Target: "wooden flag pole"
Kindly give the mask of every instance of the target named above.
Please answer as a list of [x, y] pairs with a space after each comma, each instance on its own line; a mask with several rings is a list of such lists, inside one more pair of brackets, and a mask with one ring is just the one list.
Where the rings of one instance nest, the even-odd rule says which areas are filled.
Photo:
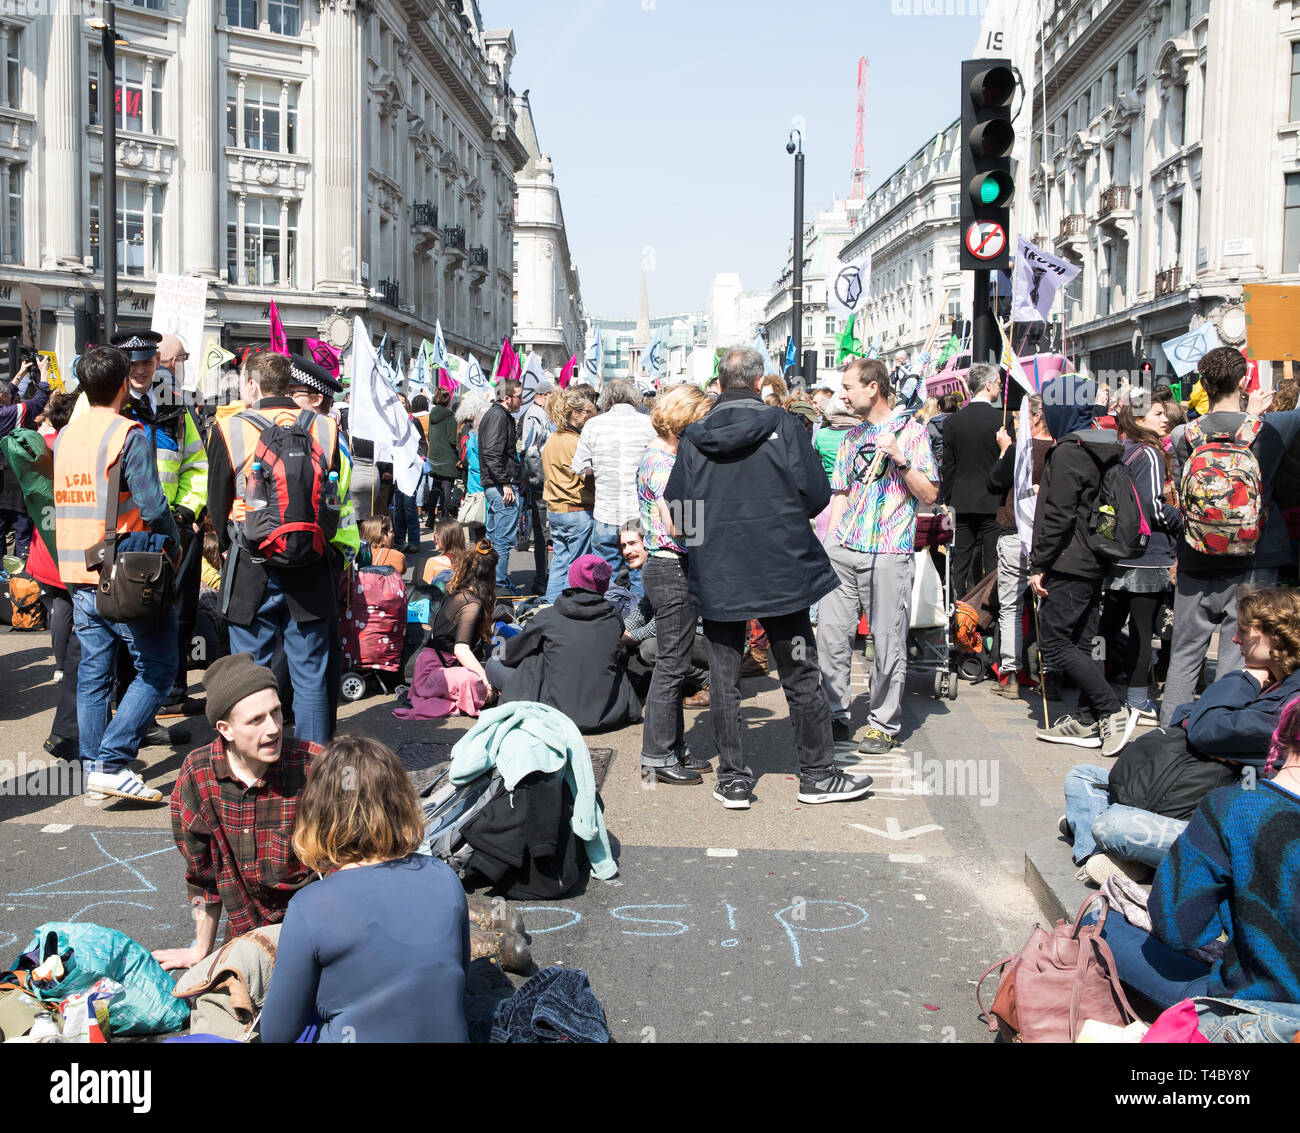
[[1041, 637], [1039, 633], [1039, 597], [1030, 587], [1033, 600], [1036, 640], [1035, 645], [1038, 651], [1039, 659], [1039, 686], [1041, 695], [1045, 730], [1050, 730], [1050, 724], [1045, 687], [1045, 670], [1043, 666], [1043, 658], [1041, 642]]

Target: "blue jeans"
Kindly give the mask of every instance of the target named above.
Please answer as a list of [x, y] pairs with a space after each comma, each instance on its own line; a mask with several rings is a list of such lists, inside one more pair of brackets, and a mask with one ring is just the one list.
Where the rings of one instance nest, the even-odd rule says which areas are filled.
[[1109, 768], [1084, 764], [1073, 767], [1065, 778], [1066, 817], [1073, 833], [1073, 860], [1080, 865], [1095, 852], [1104, 852], [1123, 859], [1137, 861], [1155, 868], [1163, 861], [1169, 849], [1186, 827], [1187, 821], [1170, 818], [1137, 808], [1110, 803], [1107, 789]]
[[329, 618], [299, 623], [290, 612], [287, 600], [274, 569], [269, 569], [263, 602], [249, 627], [229, 626], [231, 653], [250, 652], [255, 663], [270, 669], [277, 645], [283, 645], [294, 693], [295, 734], [298, 739], [323, 744], [330, 740], [329, 701], [327, 690], [327, 672], [329, 664]]
[[1277, 1002], [1198, 997], [1196, 1004], [1199, 1030], [1211, 1042], [1231, 1042], [1244, 1043], [1259, 1042], [1292, 1043], [1300, 1029], [1300, 1005]]
[[418, 496], [409, 496], [397, 490], [393, 495], [393, 525], [396, 547], [401, 551], [406, 545], [413, 544], [418, 547], [420, 542], [420, 528], [418, 508]]
[[[82, 652], [77, 677], [77, 716], [81, 759], [86, 771], [99, 770], [111, 774], [122, 770], [136, 757], [141, 739], [153, 724], [155, 715], [170, 691], [177, 666], [177, 622], [174, 608], [166, 618], [150, 623], [118, 623], [106, 621], [97, 613], [94, 585], [69, 586], [73, 606], [74, 626]], [[108, 707], [115, 676], [118, 642], [126, 644], [137, 672], [119, 703], [112, 721], [108, 722]]]
[[593, 520], [590, 512], [582, 510], [573, 512], [547, 512], [552, 546], [552, 554], [545, 596], [546, 603], [552, 603], [568, 585], [568, 570], [576, 559], [591, 552], [591, 543], [593, 531]]
[[514, 548], [518, 530], [521, 506], [519, 489], [514, 489], [514, 502], [507, 504], [504, 499], [502, 489], [495, 487], [484, 487], [487, 506], [486, 525], [486, 537], [498, 554], [496, 584], [498, 593], [513, 590], [509, 575], [510, 555]]
[[[1187, 998], [1206, 995], [1211, 969], [1208, 965], [1171, 948], [1153, 935], [1131, 924], [1112, 909], [1107, 917], [1102, 935], [1114, 954], [1117, 971], [1124, 985], [1140, 993], [1163, 1010]], [[1089, 913], [1083, 919], [1085, 923], [1095, 923], [1096, 913]]]
[[[590, 553], [597, 555], [610, 564], [615, 579], [624, 565], [618, 542], [619, 526], [594, 521]], [[629, 569], [629, 586], [632, 593], [639, 598], [645, 595], [641, 569]]]

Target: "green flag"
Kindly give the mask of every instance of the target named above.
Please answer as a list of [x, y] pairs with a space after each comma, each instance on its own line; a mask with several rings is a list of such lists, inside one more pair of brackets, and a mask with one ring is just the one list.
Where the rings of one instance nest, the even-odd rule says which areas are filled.
[[960, 348], [960, 340], [954, 335], [952, 335], [938, 357], [936, 364], [937, 368], [941, 369], [953, 354], [957, 353]]
[[850, 314], [844, 330], [839, 339], [836, 365], [840, 365], [849, 357], [861, 357], [865, 353], [862, 339], [855, 334], [855, 314]]

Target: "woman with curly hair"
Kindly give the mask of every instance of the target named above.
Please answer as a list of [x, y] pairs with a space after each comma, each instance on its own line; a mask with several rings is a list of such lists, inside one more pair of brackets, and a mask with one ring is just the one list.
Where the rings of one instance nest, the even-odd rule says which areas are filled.
[[1073, 841], [1075, 862], [1085, 864], [1087, 876], [1099, 883], [1117, 869], [1142, 879], [1161, 862], [1202, 798], [1213, 789], [1262, 774], [1272, 749], [1273, 736], [1285, 707], [1300, 694], [1300, 593], [1287, 587], [1242, 588], [1237, 591], [1238, 628], [1234, 638], [1242, 652], [1245, 668], [1223, 674], [1195, 701], [1177, 707], [1169, 727], [1153, 730], [1127, 745], [1113, 768], [1078, 764], [1065, 779], [1066, 816], [1061, 820], [1061, 833]]

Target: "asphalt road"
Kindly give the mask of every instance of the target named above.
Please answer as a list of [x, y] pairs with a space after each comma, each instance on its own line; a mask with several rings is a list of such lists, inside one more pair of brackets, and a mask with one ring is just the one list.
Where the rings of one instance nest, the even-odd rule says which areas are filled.
[[[726, 812], [711, 796], [711, 785], [645, 790], [638, 774], [639, 726], [592, 741], [617, 751], [602, 797], [622, 873], [612, 885], [591, 880], [577, 896], [549, 903], [522, 903], [536, 961], [586, 969], [619, 1041], [991, 1041], [976, 1017], [972, 982], [987, 965], [1019, 948], [1038, 914], [1023, 883], [1025, 845], [1055, 828], [1064, 774], [1080, 752], [1034, 743], [1037, 700], [1008, 705], [981, 686], [962, 685], [957, 701], [934, 701], [928, 675], [917, 674], [905, 699], [904, 753], [859, 764], [876, 778], [876, 792], [859, 802], [812, 807], [797, 804], [791, 729], [774, 676], [744, 682], [747, 758], [759, 775], [752, 810]], [[179, 857], [172, 844], [166, 807], [92, 802], [58, 791], [67, 775], [41, 751], [56, 701], [48, 635], [0, 632], [0, 668], [6, 675], [0, 722], [0, 962], [11, 961], [43, 921], [88, 919], [123, 930], [150, 948], [185, 945], [191, 938]], [[393, 719], [388, 699], [376, 694], [341, 711], [341, 730], [362, 730], [394, 746], [409, 740], [453, 740], [471, 721], [404, 722]], [[212, 737], [201, 716], [188, 722], [187, 742], [141, 751], [145, 781], [169, 793], [184, 752]], [[707, 711], [688, 716], [689, 742], [696, 753], [712, 754]], [[853, 719], [862, 728], [867, 708], [859, 702]]]

